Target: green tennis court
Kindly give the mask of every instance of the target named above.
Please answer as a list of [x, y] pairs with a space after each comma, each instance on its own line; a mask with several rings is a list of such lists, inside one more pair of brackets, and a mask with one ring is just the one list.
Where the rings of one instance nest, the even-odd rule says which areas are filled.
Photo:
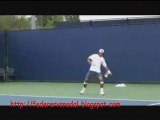
[[87, 93], [84, 95], [82, 95], [78, 92], [82, 89], [82, 84], [80, 83], [65, 83], [45, 82], [1, 82], [0, 85], [0, 104], [3, 105], [9, 105], [11, 100], [17, 100], [21, 101], [34, 100], [41, 98], [41, 100], [52, 101], [65, 101], [70, 100], [68, 101], [77, 100], [101, 101], [103, 100], [111, 102], [120, 102], [122, 106], [123, 105], [159, 105], [160, 103], [160, 97], [159, 93], [160, 89], [160, 84], [126, 84], [127, 87], [122, 88], [116, 87], [114, 86], [117, 84], [108, 84], [106, 83], [104, 88], [105, 94], [104, 96], [100, 96], [99, 93], [99, 84], [95, 83], [92, 83], [88, 84]]

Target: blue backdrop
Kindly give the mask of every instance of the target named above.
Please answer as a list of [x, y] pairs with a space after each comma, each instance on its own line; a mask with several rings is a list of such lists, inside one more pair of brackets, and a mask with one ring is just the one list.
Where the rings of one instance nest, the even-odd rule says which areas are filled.
[[82, 82], [89, 68], [87, 61], [87, 57], [92, 54], [96, 52], [100, 48], [105, 49], [105, 58], [107, 63], [113, 74], [112, 77], [107, 79], [106, 81], [111, 82], [128, 82], [139, 83], [143, 82], [148, 83], [160, 83], [160, 23], [155, 24], [120, 25], [114, 26], [88, 27], [70, 28], [47, 30], [16, 31], [9, 32], [9, 66], [15, 68], [17, 76], [17, 79], [21, 80], [52, 81], [64, 81]]

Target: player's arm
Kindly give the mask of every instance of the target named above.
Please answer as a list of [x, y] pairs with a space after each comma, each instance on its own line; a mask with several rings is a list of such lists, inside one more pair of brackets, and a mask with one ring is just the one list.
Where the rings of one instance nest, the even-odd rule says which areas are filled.
[[109, 70], [107, 65], [104, 59], [102, 61], [102, 65], [105, 69], [107, 72]]
[[102, 64], [106, 71], [106, 74], [111, 75], [112, 75], [112, 74], [107, 65], [104, 59], [102, 62]]
[[88, 57], [87, 60], [90, 65], [92, 63], [92, 59]]

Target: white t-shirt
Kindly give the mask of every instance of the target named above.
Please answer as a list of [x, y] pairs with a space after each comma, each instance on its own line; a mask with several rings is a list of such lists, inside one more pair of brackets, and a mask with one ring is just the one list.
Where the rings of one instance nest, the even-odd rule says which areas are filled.
[[89, 56], [89, 59], [93, 60], [92, 61], [90, 68], [90, 71], [94, 71], [100, 73], [101, 72], [101, 68], [100, 70], [102, 64], [105, 68], [107, 65], [104, 58], [99, 56], [98, 54], [91, 54], [93, 55]]

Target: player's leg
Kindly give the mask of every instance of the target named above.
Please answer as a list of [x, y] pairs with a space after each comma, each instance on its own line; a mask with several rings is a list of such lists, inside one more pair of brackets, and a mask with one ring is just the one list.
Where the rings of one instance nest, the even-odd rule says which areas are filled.
[[100, 95], [104, 95], [105, 94], [104, 91], [104, 84], [103, 77], [100, 73], [98, 76], [98, 79], [100, 83]]
[[80, 92], [81, 94], [85, 94], [85, 93], [87, 86], [87, 81], [88, 81], [91, 74], [89, 70], [89, 72], [87, 74], [83, 83], [83, 87], [81, 91]]
[[87, 86], [87, 82], [84, 81], [82, 90], [80, 92], [81, 94], [85, 94], [85, 93]]

